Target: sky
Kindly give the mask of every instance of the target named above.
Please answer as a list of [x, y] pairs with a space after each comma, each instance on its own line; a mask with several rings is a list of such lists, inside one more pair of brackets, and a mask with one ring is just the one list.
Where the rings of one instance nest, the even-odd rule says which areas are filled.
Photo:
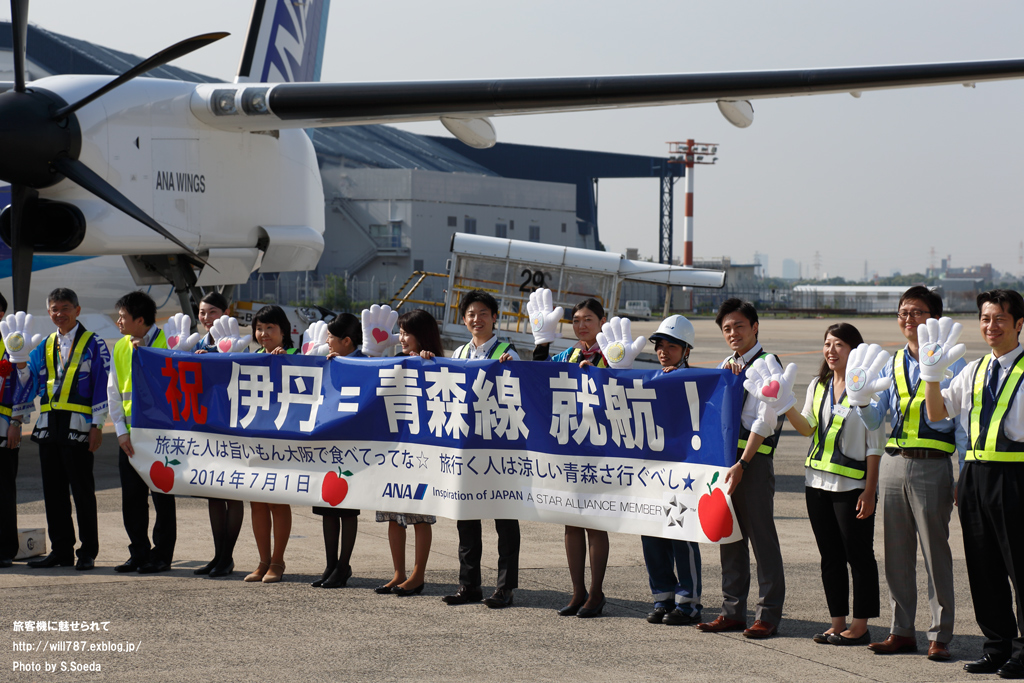
[[[866, 93], [858, 100], [847, 94], [754, 101], [755, 123], [742, 131], [729, 124], [712, 104], [495, 118], [499, 141], [666, 157], [669, 141], [692, 139], [719, 144], [718, 164], [695, 169], [694, 253], [698, 257], [730, 256], [734, 262], [752, 262], [755, 251], [767, 255], [769, 275], [781, 276], [784, 258], [803, 263], [803, 273], [860, 279], [866, 273], [919, 272], [949, 256], [954, 267], [991, 263], [996, 269], [1021, 276], [1024, 233], [1017, 197], [1024, 174], [1024, 139], [1016, 123], [1024, 110], [1024, 80], [965, 87], [959, 85]], [[706, 72], [1023, 58], [1024, 3], [864, 0], [854, 3], [807, 1], [638, 0], [629, 4], [599, 0], [474, 0], [392, 0], [360, 3], [332, 0], [322, 74], [322, 81], [384, 81]], [[135, 0], [46, 0], [30, 6], [30, 21], [44, 28], [144, 56], [191, 35], [224, 30], [233, 35], [174, 64], [231, 81], [236, 71], [252, 6], [250, 0]], [[634, 247], [643, 255], [658, 256], [658, 180], [601, 180], [599, 220], [601, 239], [612, 252]], [[682, 180], [676, 187], [676, 254], [682, 253]], [[403, 126], [422, 134], [447, 135], [439, 122]]]

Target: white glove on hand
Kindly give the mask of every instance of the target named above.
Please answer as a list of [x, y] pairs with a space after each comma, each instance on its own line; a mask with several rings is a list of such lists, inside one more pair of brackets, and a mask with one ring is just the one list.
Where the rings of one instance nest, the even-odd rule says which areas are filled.
[[191, 324], [190, 317], [182, 313], [177, 313], [169, 319], [163, 327], [163, 331], [168, 349], [178, 351], [191, 352], [203, 335], [199, 333], [190, 334]]
[[631, 369], [634, 360], [646, 345], [647, 339], [642, 335], [633, 340], [631, 333], [631, 321], [627, 318], [614, 317], [602, 326], [602, 331], [596, 335], [596, 341], [610, 367], [614, 369]]
[[846, 392], [849, 402], [853, 406], [866, 406], [876, 399], [878, 393], [887, 389], [892, 385], [892, 377], [880, 378], [879, 374], [891, 357], [889, 353], [876, 344], [862, 343], [850, 353], [847, 363], [846, 380]]
[[[762, 401], [758, 405], [757, 416], [753, 422], [751, 432], [760, 434], [762, 424], [769, 430], [775, 431], [778, 425], [778, 413], [773, 405]], [[790, 367], [796, 367], [792, 363]]]
[[362, 350], [363, 354], [370, 357], [380, 357], [399, 342], [399, 335], [390, 333], [399, 317], [397, 311], [392, 310], [388, 305], [381, 306], [374, 304], [368, 309], [364, 309], [361, 314], [363, 339]]
[[42, 339], [42, 334], [37, 334], [29, 337], [33, 316], [24, 312], [17, 312], [12, 315], [4, 317], [0, 324], [0, 334], [11, 362], [16, 364], [27, 363], [31, 352], [39, 343]]
[[228, 315], [224, 315], [216, 320], [211, 327], [210, 332], [216, 343], [218, 352], [229, 353], [246, 351], [251, 340], [251, 335], [240, 336], [240, 331], [237, 319]]
[[947, 317], [937, 319], [931, 318], [919, 326], [917, 331], [919, 347], [920, 379], [926, 382], [940, 382], [953, 376], [948, 367], [965, 354], [966, 345], [957, 343], [962, 332], [962, 325]]
[[563, 336], [555, 330], [564, 314], [563, 306], [553, 307], [553, 298], [551, 290], [546, 288], [541, 288], [531, 293], [527, 306], [527, 310], [529, 317], [532, 331], [536, 345], [548, 344]]
[[328, 329], [328, 324], [322, 320], [314, 322], [304, 333], [301, 351], [303, 355], [316, 356], [326, 356], [330, 351], [327, 341]]
[[781, 364], [771, 355], [756, 359], [746, 371], [746, 379], [744, 383], [744, 388], [762, 402], [769, 404], [772, 410], [776, 415], [785, 413], [795, 405], [796, 398], [793, 392], [793, 386], [797, 372], [797, 366], [791, 362], [783, 371]]

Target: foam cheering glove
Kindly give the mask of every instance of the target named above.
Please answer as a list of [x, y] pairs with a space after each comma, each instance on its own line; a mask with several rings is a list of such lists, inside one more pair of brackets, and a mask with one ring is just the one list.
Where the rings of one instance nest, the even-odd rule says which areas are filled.
[[947, 317], [937, 319], [929, 318], [926, 323], [919, 325], [917, 332], [919, 347], [920, 379], [926, 382], [940, 382], [953, 376], [948, 370], [949, 366], [964, 355], [966, 350], [965, 345], [957, 343], [962, 332], [962, 325]]
[[785, 413], [795, 405], [796, 399], [792, 389], [797, 373], [797, 366], [791, 363], [783, 370], [779, 362], [772, 356], [768, 355], [754, 361], [746, 371], [746, 379], [744, 383], [744, 388], [758, 399], [769, 406], [776, 415]]
[[162, 327], [168, 349], [178, 351], [191, 352], [203, 335], [199, 333], [190, 334], [191, 324], [190, 317], [182, 313], [178, 313], [168, 319], [167, 323]]
[[597, 334], [596, 339], [603, 355], [611, 368], [616, 369], [631, 369], [634, 360], [648, 342], [642, 335], [633, 340], [631, 333], [631, 324], [628, 318], [614, 317], [602, 326], [602, 331]]
[[878, 393], [888, 388], [892, 383], [892, 377], [880, 378], [879, 374], [891, 357], [889, 353], [876, 344], [861, 343], [856, 349], [851, 351], [847, 361], [846, 382], [846, 391], [849, 402], [852, 406], [866, 406], [876, 399]]
[[559, 322], [564, 314], [564, 310], [561, 306], [553, 308], [553, 298], [551, 290], [546, 288], [541, 288], [531, 293], [527, 306], [527, 310], [529, 317], [532, 331], [536, 345], [548, 344], [562, 336], [556, 331]]
[[4, 317], [0, 324], [0, 334], [11, 362], [16, 364], [27, 363], [31, 352], [42, 339], [40, 334], [30, 335], [33, 316], [24, 312], [17, 312], [13, 315]]
[[318, 356], [326, 356], [330, 351], [327, 341], [328, 329], [327, 323], [321, 320], [315, 322], [304, 332], [301, 350], [303, 355]]
[[375, 357], [382, 356], [399, 342], [399, 336], [391, 332], [399, 316], [397, 312], [392, 310], [388, 305], [381, 306], [374, 304], [368, 309], [364, 309], [361, 314], [363, 339], [362, 346], [362, 351], [366, 356]]
[[231, 316], [225, 315], [216, 320], [211, 327], [210, 332], [216, 343], [218, 352], [228, 353], [233, 352], [246, 352], [251, 339], [251, 335], [241, 336], [237, 319]]

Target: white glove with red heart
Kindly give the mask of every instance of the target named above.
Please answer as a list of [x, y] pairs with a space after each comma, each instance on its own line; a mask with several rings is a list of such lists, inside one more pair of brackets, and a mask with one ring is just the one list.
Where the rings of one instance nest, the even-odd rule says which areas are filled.
[[647, 339], [642, 335], [633, 340], [631, 333], [631, 321], [627, 318], [614, 317], [602, 326], [602, 331], [596, 335], [596, 340], [609, 366], [615, 369], [631, 369], [634, 360], [646, 345]]
[[769, 406], [776, 415], [785, 413], [795, 405], [796, 398], [793, 392], [793, 386], [797, 372], [797, 366], [791, 362], [784, 370], [774, 356], [768, 355], [754, 361], [746, 371], [746, 379], [744, 383], [744, 388], [758, 399]]
[[562, 336], [557, 330], [558, 324], [564, 314], [563, 306], [553, 307], [553, 299], [552, 290], [545, 288], [541, 288], [531, 293], [527, 306], [527, 310], [529, 317], [532, 331], [536, 345], [548, 344]]
[[42, 339], [42, 334], [30, 335], [33, 316], [24, 312], [17, 312], [12, 315], [4, 317], [0, 322], [0, 330], [6, 350], [11, 362], [16, 364], [27, 363], [31, 352], [39, 343]]
[[397, 311], [392, 310], [388, 305], [381, 306], [374, 304], [368, 309], [364, 309], [361, 314], [363, 339], [362, 350], [363, 354], [370, 357], [378, 357], [382, 356], [399, 342], [399, 335], [390, 333], [399, 317]]
[[214, 338], [218, 352], [226, 353], [241, 352], [247, 351], [252, 335], [241, 336], [237, 319], [226, 314], [217, 319], [210, 329], [210, 334]]
[[891, 357], [889, 353], [876, 344], [861, 343], [856, 349], [851, 351], [847, 361], [846, 382], [846, 393], [851, 406], [866, 406], [876, 399], [878, 393], [887, 389], [892, 385], [892, 377], [880, 378], [879, 374]]
[[931, 318], [919, 326], [917, 331], [919, 347], [920, 379], [926, 382], [940, 382], [953, 376], [949, 370], [949, 366], [965, 354], [966, 345], [957, 343], [962, 332], [962, 325], [947, 317], [937, 319]]
[[304, 333], [301, 351], [303, 355], [316, 356], [326, 356], [330, 351], [327, 341], [328, 329], [328, 324], [321, 320], [313, 323]]
[[168, 319], [167, 323], [162, 327], [168, 349], [178, 351], [191, 352], [203, 335], [198, 333], [190, 334], [191, 324], [190, 317], [182, 313], [178, 313]]

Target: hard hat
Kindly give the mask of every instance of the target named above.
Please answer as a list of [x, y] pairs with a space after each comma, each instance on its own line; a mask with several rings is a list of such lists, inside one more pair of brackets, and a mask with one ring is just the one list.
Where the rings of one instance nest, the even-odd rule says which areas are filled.
[[693, 325], [684, 316], [678, 315], [673, 315], [664, 319], [655, 333], [650, 338], [651, 342], [656, 342], [660, 338], [669, 342], [693, 348], [695, 347], [695, 333]]

